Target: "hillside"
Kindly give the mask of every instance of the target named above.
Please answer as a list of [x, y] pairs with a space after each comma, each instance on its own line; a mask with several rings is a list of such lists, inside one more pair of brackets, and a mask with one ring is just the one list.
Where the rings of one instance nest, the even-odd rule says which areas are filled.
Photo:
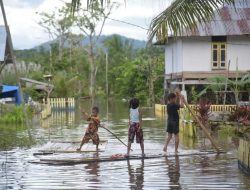
[[[97, 42], [97, 47], [101, 47], [103, 46], [103, 42], [108, 38], [113, 37], [111, 36], [115, 35], [119, 36], [122, 40], [122, 41], [126, 41], [127, 40], [132, 41], [133, 45], [134, 48], [137, 49], [145, 48], [147, 42], [145, 41], [136, 39], [128, 38], [124, 36], [116, 34], [112, 34], [114, 35], [101, 35], [98, 41]], [[55, 42], [55, 40], [53, 41], [49, 41], [42, 44], [31, 49], [40, 49], [42, 46], [45, 50], [49, 50], [50, 44]], [[82, 46], [86, 46], [89, 45], [89, 42], [87, 38], [83, 38], [80, 43]], [[66, 40], [65, 47], [65, 48], [69, 47], [69, 44]]]

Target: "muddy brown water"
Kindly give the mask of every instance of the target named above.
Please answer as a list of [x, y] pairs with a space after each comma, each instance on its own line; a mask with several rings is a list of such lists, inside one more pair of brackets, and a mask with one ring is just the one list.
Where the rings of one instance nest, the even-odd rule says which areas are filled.
[[[126, 147], [116, 140], [113, 136], [103, 129], [99, 129], [100, 139], [109, 141], [107, 143], [103, 142], [99, 148], [105, 152], [95, 153], [59, 153], [45, 156], [45, 155], [34, 156], [33, 153], [49, 148], [53, 145], [52, 149], [71, 149], [67, 142], [79, 141], [86, 128], [87, 123], [81, 119], [80, 112], [86, 107], [82, 105], [74, 111], [65, 112], [65, 111], [56, 112], [48, 119], [41, 122], [33, 122], [32, 127], [20, 129], [12, 126], [0, 126], [1, 140], [0, 162], [1, 166], [0, 177], [0, 189], [19, 189], [36, 190], [49, 189], [49, 190], [78, 189], [158, 189], [250, 189], [250, 178], [245, 175], [238, 169], [237, 160], [237, 138], [232, 137], [225, 135], [214, 135], [219, 144], [228, 153], [219, 155], [215, 154], [188, 156], [175, 156], [167, 158], [162, 158], [113, 162], [107, 162], [57, 166], [29, 163], [32, 161], [42, 159], [76, 159], [97, 156], [106, 156], [126, 153]], [[165, 119], [161, 117], [155, 116], [153, 109], [147, 108], [143, 108], [144, 118], [143, 125], [145, 144], [145, 154], [150, 155], [161, 154], [165, 135]], [[108, 109], [109, 115], [106, 114], [106, 106], [100, 103], [102, 123], [116, 134], [120, 138], [127, 143], [127, 127], [128, 121], [127, 104], [118, 102], [110, 104]], [[202, 150], [211, 150], [208, 140], [203, 138], [202, 132], [199, 132], [198, 137], [194, 139], [188, 137], [184, 134], [180, 134], [180, 153], [190, 153]], [[131, 155], [135, 155], [140, 154], [140, 146], [133, 143]], [[169, 147], [168, 154], [174, 153], [174, 142], [172, 141]], [[93, 150], [94, 146], [90, 144], [83, 146], [83, 149]]]

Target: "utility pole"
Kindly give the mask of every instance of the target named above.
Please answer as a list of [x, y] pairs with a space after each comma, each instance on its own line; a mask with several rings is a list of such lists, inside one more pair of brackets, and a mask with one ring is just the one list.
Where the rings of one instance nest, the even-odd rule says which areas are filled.
[[107, 98], [106, 96], [107, 104], [107, 111], [106, 109], [107, 113], [107, 123], [108, 121], [108, 111], [109, 111], [108, 107], [109, 109], [108, 104], [108, 52], [106, 52], [106, 94]]
[[[9, 27], [8, 25], [6, 16], [4, 7], [3, 2], [3, 0], [0, 0], [1, 9], [3, 17], [5, 27], [7, 36], [7, 42], [9, 46], [10, 50], [10, 56], [12, 60], [14, 68], [17, 78], [17, 82], [20, 89], [21, 92], [21, 90], [21, 84], [20, 79], [17, 68], [15, 59], [13, 50], [13, 46], [11, 37]], [[21, 97], [22, 97], [22, 93], [21, 93]], [[22, 100], [23, 102], [23, 97]]]
[[[13, 50], [13, 46], [10, 31], [8, 25], [6, 16], [4, 7], [3, 0], [0, 0], [0, 4], [3, 17], [5, 27], [7, 35], [7, 42], [9, 46], [10, 50], [10, 54], [14, 68], [16, 74], [18, 86], [19, 86], [21, 99], [21, 104], [25, 104], [23, 97], [23, 95], [22, 91], [20, 77], [17, 68], [15, 59]], [[25, 121], [26, 125], [29, 126], [28, 123], [26, 107], [24, 105], [24, 109]], [[31, 133], [29, 127], [28, 128], [28, 133], [30, 140], [31, 138]]]

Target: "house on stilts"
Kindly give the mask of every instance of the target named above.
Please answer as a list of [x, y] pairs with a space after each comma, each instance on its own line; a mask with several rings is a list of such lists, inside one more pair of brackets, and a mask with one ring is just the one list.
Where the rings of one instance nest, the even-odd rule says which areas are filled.
[[178, 36], [177, 38], [169, 37], [168, 42], [163, 44], [159, 42], [156, 44], [165, 45], [165, 79], [164, 86], [166, 94], [168, 93], [178, 86], [182, 89], [183, 93], [187, 93], [188, 95], [192, 86], [198, 87], [209, 83], [207, 79], [212, 77], [221, 76], [227, 77], [231, 79], [240, 78], [250, 70], [250, 0], [236, 0], [235, 7], [226, 4], [217, 11], [215, 12], [214, 16], [206, 22], [198, 25], [198, 27], [191, 30], [184, 31], [183, 34]]

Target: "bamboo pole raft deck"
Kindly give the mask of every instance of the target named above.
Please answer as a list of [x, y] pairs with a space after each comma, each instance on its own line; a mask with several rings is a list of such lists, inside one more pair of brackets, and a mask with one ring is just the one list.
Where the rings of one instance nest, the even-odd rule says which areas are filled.
[[[119, 154], [118, 154], [110, 156], [91, 157], [79, 158], [53, 158], [42, 158], [38, 160], [34, 161], [30, 161], [30, 163], [38, 164], [57, 165], [72, 165], [89, 163], [110, 162], [122, 161], [131, 160], [150, 159], [154, 159], [168, 157], [173, 157], [177, 156], [182, 157], [195, 156], [210, 155], [214, 154], [217, 155], [218, 153], [214, 151], [209, 151], [211, 152], [194, 152], [190, 153], [174, 154], [160, 154], [141, 156], [143, 155], [132, 155], [128, 157], [123, 156], [125, 155]], [[219, 152], [222, 153], [227, 153], [225, 152]]]
[[56, 141], [48, 142], [43, 148], [43, 149], [36, 151], [38, 152], [33, 153], [34, 156], [45, 155], [57, 154], [62, 153], [90, 153], [104, 152], [105, 150], [105, 148], [108, 142], [107, 140], [101, 140], [99, 145], [98, 150], [96, 150], [96, 146], [91, 143], [91, 142], [84, 144], [81, 151], [79, 151], [75, 150], [79, 147], [81, 141]]

